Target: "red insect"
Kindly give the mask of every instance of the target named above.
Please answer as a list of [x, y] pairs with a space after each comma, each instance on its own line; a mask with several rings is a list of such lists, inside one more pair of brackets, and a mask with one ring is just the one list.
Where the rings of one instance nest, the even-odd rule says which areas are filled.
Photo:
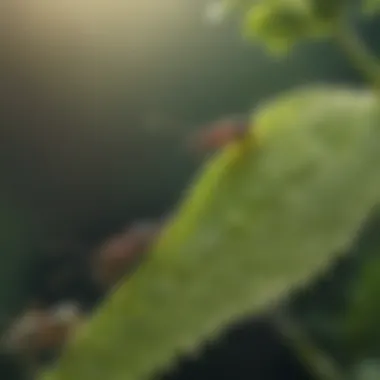
[[247, 135], [249, 131], [249, 124], [248, 120], [240, 118], [228, 118], [226, 119], [221, 119], [208, 125], [195, 136], [195, 138], [192, 142], [192, 146], [199, 151], [210, 151], [218, 149], [236, 141], [243, 140]]

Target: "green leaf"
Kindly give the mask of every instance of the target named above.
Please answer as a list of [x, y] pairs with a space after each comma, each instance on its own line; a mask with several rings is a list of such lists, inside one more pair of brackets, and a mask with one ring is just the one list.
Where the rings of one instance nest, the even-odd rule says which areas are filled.
[[244, 143], [227, 147], [208, 162], [156, 244], [147, 260], [131, 278], [119, 287], [69, 345], [55, 369], [42, 375], [42, 379], [57, 380], [119, 380], [133, 380], [144, 379], [170, 364], [181, 351], [195, 349], [205, 339], [217, 334], [226, 324], [246, 313], [260, 310], [309, 278], [328, 264], [335, 253], [350, 245], [358, 228], [380, 197], [380, 137], [378, 101], [371, 92], [328, 87], [293, 91], [261, 106], [252, 118], [251, 136]]
[[279, 1], [265, 1], [252, 5], [250, 9], [245, 13], [243, 24], [243, 33], [248, 39], [257, 40], [262, 40], [272, 52], [286, 53], [298, 42], [306, 37], [319, 38], [327, 36], [330, 31], [330, 25], [323, 20], [318, 19], [313, 12], [313, 5], [308, 1], [291, 0]]

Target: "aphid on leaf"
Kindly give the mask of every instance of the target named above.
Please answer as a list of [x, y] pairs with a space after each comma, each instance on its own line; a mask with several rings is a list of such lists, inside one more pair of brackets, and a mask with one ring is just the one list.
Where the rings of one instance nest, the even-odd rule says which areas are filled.
[[45, 310], [39, 306], [28, 309], [10, 325], [9, 329], [5, 333], [1, 341], [1, 349], [8, 353], [21, 355], [33, 362], [37, 361], [41, 354], [58, 350], [64, 345], [73, 331], [80, 325], [83, 320], [83, 315], [75, 303], [67, 302]]
[[141, 261], [144, 257], [147, 250], [154, 240], [162, 227], [162, 223], [152, 222], [139, 222], [130, 226], [119, 233], [112, 236], [95, 252], [92, 272], [95, 282], [104, 290], [115, 284], [120, 278], [133, 270]]
[[191, 141], [192, 147], [198, 151], [205, 152], [214, 151], [234, 142], [243, 141], [248, 135], [250, 127], [249, 122], [247, 118], [237, 117], [230, 117], [228, 118], [220, 119], [207, 125], [198, 132], [193, 140]]

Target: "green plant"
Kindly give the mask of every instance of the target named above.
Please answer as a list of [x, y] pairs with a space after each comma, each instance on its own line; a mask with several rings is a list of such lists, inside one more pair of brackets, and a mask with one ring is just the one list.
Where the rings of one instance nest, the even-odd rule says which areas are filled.
[[[225, 2], [230, 10], [243, 10], [243, 32], [247, 38], [264, 41], [267, 47], [276, 53], [286, 53], [296, 43], [303, 39], [334, 37], [369, 81], [370, 87], [362, 89], [321, 85], [294, 90], [259, 105], [252, 114], [252, 128], [245, 141], [227, 147], [210, 159], [192, 185], [153, 248], [149, 257], [133, 276], [123, 281], [69, 344], [56, 366], [41, 374], [41, 379], [51, 380], [144, 379], [173, 362], [181, 351], [196, 350], [203, 340], [212, 338], [230, 321], [246, 313], [260, 310], [296, 288], [306, 285], [309, 278], [324, 269], [337, 254], [353, 244], [357, 231], [380, 200], [380, 108], [378, 94], [380, 70], [377, 60], [366, 50], [351, 29], [347, 17], [348, 0], [247, 0]], [[365, 1], [363, 10], [377, 11], [379, 1]], [[358, 331], [356, 319], [347, 320], [347, 330]], [[288, 323], [288, 330], [293, 337], [300, 337], [292, 328]], [[300, 351], [304, 346], [302, 337], [296, 340]], [[373, 289], [377, 282], [373, 281], [366, 287]]]

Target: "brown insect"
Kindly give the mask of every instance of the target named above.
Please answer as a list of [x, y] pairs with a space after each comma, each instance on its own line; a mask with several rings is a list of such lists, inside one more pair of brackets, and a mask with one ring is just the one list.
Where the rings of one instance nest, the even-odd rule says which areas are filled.
[[133, 270], [144, 257], [147, 250], [159, 232], [162, 226], [160, 223], [152, 223], [147, 222], [143, 223], [136, 223], [112, 237], [101, 246], [95, 254], [93, 265], [93, 275], [96, 282], [104, 291], [112, 286], [122, 278], [126, 274]]
[[38, 362], [38, 358], [46, 352], [52, 352], [60, 349], [66, 342], [73, 331], [83, 320], [83, 315], [74, 303], [63, 303], [51, 308], [47, 309], [37, 306], [33, 306], [25, 311], [21, 316], [14, 320], [2, 338], [1, 343], [2, 349], [9, 353], [16, 354], [28, 359], [31, 363]]
[[192, 147], [198, 151], [205, 152], [216, 150], [236, 141], [243, 140], [249, 132], [249, 122], [245, 118], [237, 117], [230, 117], [232, 118], [221, 119], [206, 125], [201, 131], [197, 133], [195, 137], [191, 142]]

